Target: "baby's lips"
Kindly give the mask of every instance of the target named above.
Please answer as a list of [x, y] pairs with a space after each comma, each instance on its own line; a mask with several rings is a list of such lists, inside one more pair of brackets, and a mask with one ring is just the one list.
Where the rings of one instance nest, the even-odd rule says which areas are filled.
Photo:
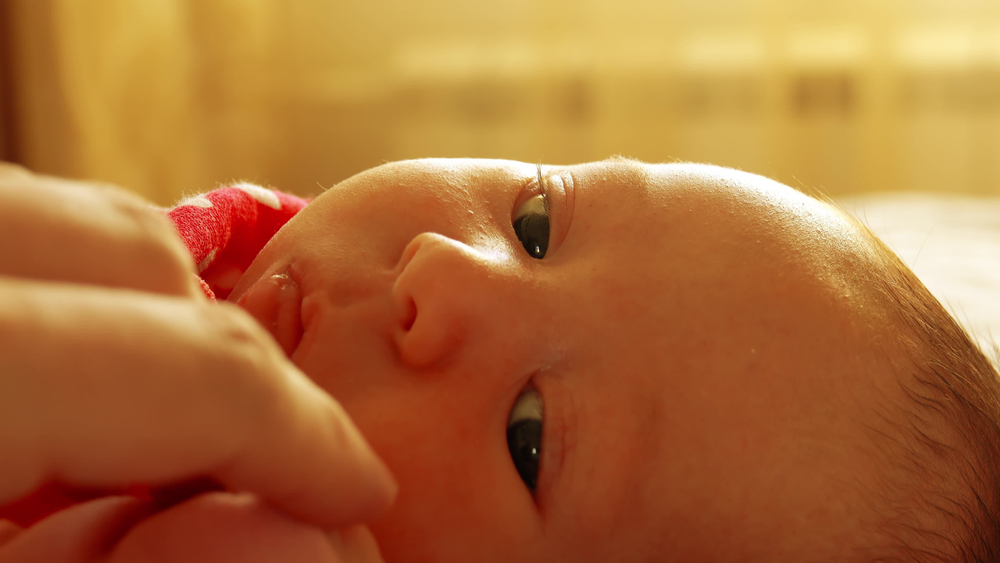
[[301, 340], [303, 331], [301, 320], [301, 292], [297, 284], [288, 274], [280, 273], [259, 280], [239, 299], [239, 305], [252, 315], [272, 336], [282, 348], [286, 355], [290, 357]]
[[301, 317], [301, 292], [297, 283], [287, 274], [281, 274], [279, 282], [280, 286], [278, 296], [277, 319], [274, 330], [272, 334], [282, 347], [288, 357], [292, 355], [301, 340], [303, 332]]

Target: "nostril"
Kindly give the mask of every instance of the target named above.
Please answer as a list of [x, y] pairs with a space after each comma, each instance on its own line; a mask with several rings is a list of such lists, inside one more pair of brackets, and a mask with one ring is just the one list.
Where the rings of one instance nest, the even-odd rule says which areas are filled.
[[402, 363], [412, 368], [423, 368], [444, 360], [460, 349], [473, 323], [482, 319], [482, 298], [489, 299], [485, 278], [493, 275], [488, 258], [471, 246], [437, 233], [425, 232], [417, 235], [407, 244], [392, 274], [397, 275], [391, 291], [395, 317], [391, 328], [393, 340]]

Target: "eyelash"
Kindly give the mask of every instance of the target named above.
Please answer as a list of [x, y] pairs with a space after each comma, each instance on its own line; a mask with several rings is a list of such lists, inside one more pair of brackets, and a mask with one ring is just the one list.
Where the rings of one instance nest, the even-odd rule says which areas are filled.
[[547, 216], [551, 217], [550, 200], [546, 183], [543, 176], [541, 164], [536, 164], [537, 173], [540, 195], [542, 196], [544, 208]]
[[544, 179], [541, 173], [541, 165], [536, 165], [538, 173], [538, 193], [531, 187], [528, 191], [533, 195], [515, 207], [513, 215], [512, 226], [516, 237], [530, 256], [536, 259], [544, 258], [548, 248], [550, 236], [550, 229], [551, 211]]
[[[541, 464], [544, 448], [545, 406], [541, 392], [530, 382], [519, 394], [509, 411], [506, 435], [509, 454], [520, 477], [530, 492], [537, 502], [537, 486], [541, 471]], [[525, 454], [529, 459], [524, 459]]]

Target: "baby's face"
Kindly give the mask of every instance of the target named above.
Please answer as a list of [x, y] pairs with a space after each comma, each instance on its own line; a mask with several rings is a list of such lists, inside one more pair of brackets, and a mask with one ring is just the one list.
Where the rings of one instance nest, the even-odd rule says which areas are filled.
[[863, 428], [878, 397], [891, 386], [868, 366], [881, 326], [854, 274], [868, 263], [871, 245], [865, 236], [825, 205], [759, 176], [697, 164], [653, 165], [615, 160], [565, 167], [490, 160], [429, 160], [392, 163], [362, 173], [325, 192], [288, 223], [263, 250], [232, 295], [233, 301], [270, 275], [288, 272], [300, 285], [303, 335], [291, 357], [297, 365], [341, 402], [401, 484], [397, 503], [386, 517], [371, 524], [387, 561], [624, 561], [659, 555], [679, 561], [806, 560], [862, 540], [866, 514], [859, 491], [870, 481]]

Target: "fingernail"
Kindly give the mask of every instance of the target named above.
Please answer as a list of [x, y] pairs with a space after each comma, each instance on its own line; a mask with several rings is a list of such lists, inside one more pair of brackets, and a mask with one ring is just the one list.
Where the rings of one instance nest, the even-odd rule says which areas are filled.
[[329, 542], [334, 552], [338, 556], [338, 560], [347, 563], [384, 563], [376, 540], [370, 531], [364, 526], [359, 525], [338, 530], [330, 531], [326, 533]]

